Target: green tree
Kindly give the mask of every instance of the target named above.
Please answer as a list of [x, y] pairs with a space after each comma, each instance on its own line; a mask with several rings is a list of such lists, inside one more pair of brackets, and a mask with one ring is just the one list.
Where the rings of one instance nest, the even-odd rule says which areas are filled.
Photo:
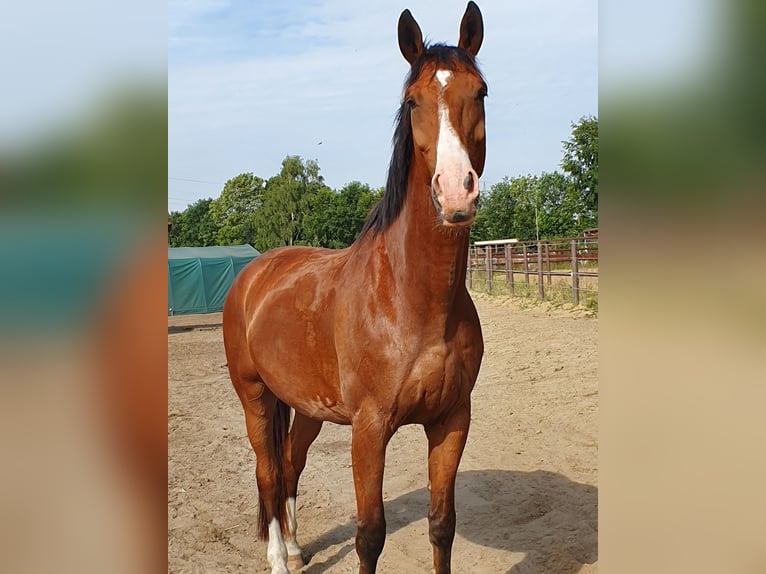
[[352, 244], [356, 239], [372, 207], [382, 194], [376, 195], [369, 185], [354, 181], [345, 185], [339, 192], [336, 199], [338, 217], [335, 237], [339, 245], [344, 247]]
[[573, 187], [573, 193], [577, 199], [578, 207], [579, 230], [598, 225], [598, 119], [592, 116], [588, 116], [580, 119], [578, 123], [572, 125], [572, 132], [570, 138], [563, 142], [564, 154], [561, 164], [563, 170], [568, 176]]
[[218, 225], [217, 240], [219, 245], [254, 244], [256, 239], [255, 222], [255, 214], [262, 204], [265, 185], [264, 180], [250, 173], [242, 173], [226, 182], [219, 198], [215, 199], [210, 206], [211, 215]]
[[[361, 220], [363, 225], [370, 213], [372, 209], [383, 197], [385, 190], [382, 186], [376, 189], [372, 189], [367, 186], [369, 190], [369, 196], [365, 193], [361, 195], [357, 205], [357, 215]], [[359, 230], [361, 231], [361, 225]]]
[[211, 198], [198, 200], [182, 212], [173, 212], [168, 215], [171, 223], [171, 229], [169, 237], [171, 247], [194, 246], [207, 246], [217, 244], [217, 237], [218, 227], [210, 212], [210, 207], [213, 201]]
[[578, 209], [578, 203], [570, 181], [560, 172], [544, 173], [536, 179], [537, 195], [539, 200], [537, 212], [540, 238], [547, 239], [577, 235], [575, 214]]
[[256, 247], [261, 251], [276, 247], [309, 243], [305, 240], [303, 220], [308, 206], [309, 198], [326, 187], [317, 162], [313, 160], [304, 161], [298, 156], [287, 156], [283, 162], [280, 174], [270, 179], [264, 188], [262, 206], [256, 211], [254, 220]]
[[471, 231], [471, 241], [515, 238], [522, 240], [547, 239], [577, 235], [585, 229], [598, 226], [598, 120], [592, 117], [584, 117], [576, 124], [572, 124], [572, 137], [563, 143], [564, 155], [561, 163], [564, 173], [556, 171], [505, 179], [491, 187], [489, 193], [482, 195], [479, 212]]
[[307, 243], [312, 246], [336, 248], [346, 246], [337, 241], [339, 221], [337, 193], [328, 188], [323, 188], [307, 200], [307, 208], [304, 218], [304, 236]]
[[315, 195], [309, 196], [304, 221], [304, 231], [306, 242], [312, 245], [333, 248], [346, 248], [356, 240], [370, 210], [376, 201], [382, 197], [382, 190], [374, 191], [367, 185], [354, 180], [336, 192], [326, 188], [321, 190]]
[[472, 241], [515, 238], [524, 241], [538, 238], [543, 239], [567, 236], [573, 233], [575, 223], [574, 212], [577, 204], [572, 194], [572, 187], [566, 177], [558, 171], [535, 176], [529, 175], [510, 179], [506, 177], [501, 182], [491, 186], [489, 193], [482, 197], [476, 222], [472, 228]]
[[476, 241], [512, 238], [515, 201], [512, 197], [510, 191], [510, 180], [506, 176], [502, 181], [491, 186], [489, 192], [482, 195], [476, 220], [471, 229], [471, 240]]
[[509, 193], [514, 206], [514, 214], [510, 237], [525, 241], [536, 239], [540, 208], [541, 204], [540, 189], [537, 176], [527, 175], [509, 180]]

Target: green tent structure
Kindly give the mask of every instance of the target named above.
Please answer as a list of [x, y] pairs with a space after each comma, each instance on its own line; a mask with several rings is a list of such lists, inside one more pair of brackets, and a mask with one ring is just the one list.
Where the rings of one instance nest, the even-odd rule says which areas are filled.
[[251, 261], [261, 254], [250, 245], [231, 246], [190, 247], [168, 248], [168, 315], [213, 313], [221, 311], [227, 294], [236, 275]]

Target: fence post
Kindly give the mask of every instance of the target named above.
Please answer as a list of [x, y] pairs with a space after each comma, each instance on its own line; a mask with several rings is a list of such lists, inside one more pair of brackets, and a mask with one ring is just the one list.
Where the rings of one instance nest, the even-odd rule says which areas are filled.
[[487, 292], [491, 294], [492, 290], [492, 276], [493, 272], [492, 261], [492, 245], [487, 245], [485, 253], [486, 267], [486, 284]]
[[506, 276], [507, 284], [509, 289], [510, 295], [514, 295], [514, 280], [513, 275], [511, 246], [508, 242], [504, 246], [504, 251], [506, 272]]
[[525, 283], [529, 286], [529, 277], [528, 256], [526, 243], [522, 243], [523, 256], [524, 260], [524, 271]]
[[571, 239], [571, 256], [572, 278], [572, 293], [574, 305], [579, 305], [579, 276], [577, 246], [577, 239]]
[[537, 243], [537, 264], [538, 286], [538, 296], [541, 300], [544, 299], [543, 272], [543, 263], [542, 244], [539, 240]]

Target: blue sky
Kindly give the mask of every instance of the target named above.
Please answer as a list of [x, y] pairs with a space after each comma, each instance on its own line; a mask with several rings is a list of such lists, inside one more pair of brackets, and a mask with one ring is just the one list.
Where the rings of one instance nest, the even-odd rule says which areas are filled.
[[[395, 25], [402, 10], [409, 7], [427, 40], [455, 44], [466, 0], [446, 0], [438, 3], [419, 0], [348, 2], [344, 0], [304, 0], [279, 3], [270, 1], [170, 0], [168, 12], [168, 138], [168, 209], [181, 210], [198, 199], [218, 196], [226, 180], [245, 171], [267, 178], [277, 173], [286, 154], [317, 160], [327, 184], [337, 189], [354, 179], [378, 187], [384, 184], [390, 154], [393, 123], [408, 65], [399, 52]], [[484, 17], [485, 37], [478, 59], [490, 87], [487, 105], [487, 161], [482, 181], [487, 188], [503, 178], [556, 170], [562, 156], [561, 141], [568, 138], [572, 122], [598, 111], [598, 15], [597, 0], [477, 0]]]

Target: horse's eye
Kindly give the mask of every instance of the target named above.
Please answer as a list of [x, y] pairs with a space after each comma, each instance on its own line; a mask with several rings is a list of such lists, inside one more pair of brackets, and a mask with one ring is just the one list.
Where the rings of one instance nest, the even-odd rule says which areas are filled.
[[414, 108], [417, 107], [417, 103], [413, 97], [409, 97], [406, 101], [406, 105], [410, 108]]
[[479, 89], [479, 90], [476, 97], [477, 100], [482, 100], [487, 97], [488, 94], [486, 86]]

